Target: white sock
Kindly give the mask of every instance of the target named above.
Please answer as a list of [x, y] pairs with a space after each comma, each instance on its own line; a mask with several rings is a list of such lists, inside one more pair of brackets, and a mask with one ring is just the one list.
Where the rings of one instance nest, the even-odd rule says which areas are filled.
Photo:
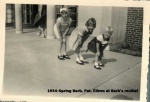
[[80, 61], [80, 59], [78, 58], [76, 58], [76, 61]]
[[95, 62], [95, 66], [98, 66], [98, 62]]
[[67, 55], [65, 52], [63, 55]]
[[81, 58], [79, 59], [84, 61], [84, 58], [83, 57], [79, 57]]
[[103, 63], [99, 62], [100, 65], [103, 65], [101, 64]]
[[58, 55], [59, 56], [61, 56], [60, 52]]

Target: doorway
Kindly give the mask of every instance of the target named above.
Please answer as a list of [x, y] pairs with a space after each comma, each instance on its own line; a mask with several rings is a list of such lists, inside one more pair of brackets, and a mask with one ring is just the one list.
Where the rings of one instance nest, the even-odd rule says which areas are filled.
[[22, 6], [22, 13], [23, 27], [24, 29], [33, 28], [34, 19], [36, 15], [38, 12], [38, 5], [24, 4]]

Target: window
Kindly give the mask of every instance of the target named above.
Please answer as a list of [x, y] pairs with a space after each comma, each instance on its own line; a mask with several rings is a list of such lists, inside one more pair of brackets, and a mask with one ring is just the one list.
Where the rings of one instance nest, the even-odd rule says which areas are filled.
[[10, 26], [8, 27], [12, 26], [10, 27], [14, 26], [15, 23], [14, 18], [14, 5], [12, 4], [6, 4], [6, 27]]

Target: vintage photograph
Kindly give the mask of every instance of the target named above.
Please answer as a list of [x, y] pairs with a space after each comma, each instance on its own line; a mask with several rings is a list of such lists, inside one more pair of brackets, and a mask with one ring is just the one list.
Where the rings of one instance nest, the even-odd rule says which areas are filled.
[[51, 97], [74, 98], [98, 99], [119, 100], [131, 100], [140, 101], [141, 81], [142, 59], [143, 31], [144, 11], [144, 7], [137, 7], [101, 6], [67, 5], [31, 4], [20, 4], [6, 3], [5, 30], [5, 47], [4, 70], [2, 88], [2, 94], [6, 96], [8, 95], [21, 96], [32, 96]]

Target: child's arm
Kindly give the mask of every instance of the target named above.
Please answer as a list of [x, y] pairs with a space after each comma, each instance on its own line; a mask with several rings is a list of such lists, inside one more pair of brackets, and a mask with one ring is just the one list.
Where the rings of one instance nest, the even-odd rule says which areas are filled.
[[70, 28], [72, 23], [72, 19], [70, 19], [70, 22], [67, 29], [65, 31], [63, 35], [64, 38], [68, 32]]
[[38, 10], [40, 18], [41, 17], [42, 9], [43, 6], [41, 5], [39, 5], [39, 9]]
[[110, 39], [108, 42], [108, 44], [111, 44], [113, 41], [113, 35], [111, 35], [109, 39]]
[[58, 34], [60, 38], [57, 39], [60, 39], [61, 37], [60, 30], [60, 26], [61, 24], [59, 20], [59, 17], [56, 22], [56, 28], [55, 32], [57, 36]]
[[105, 49], [108, 45], [108, 43], [104, 45], [103, 49]]

